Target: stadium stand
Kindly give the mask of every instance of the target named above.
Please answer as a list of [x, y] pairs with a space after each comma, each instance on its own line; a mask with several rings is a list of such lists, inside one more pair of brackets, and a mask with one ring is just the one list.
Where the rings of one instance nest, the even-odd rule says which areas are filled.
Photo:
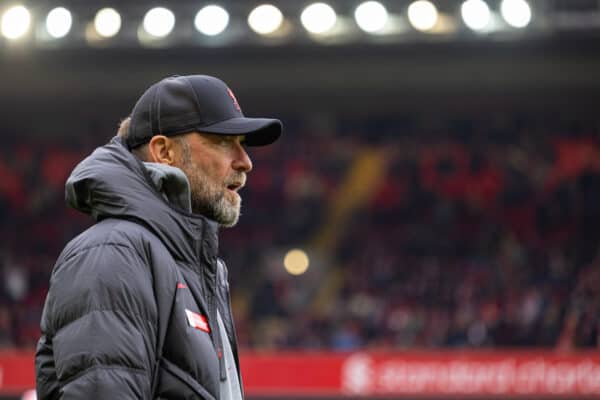
[[[221, 249], [230, 269], [239, 339], [243, 347], [255, 349], [327, 349], [344, 350], [392, 348], [489, 348], [521, 346], [564, 349], [598, 347], [600, 256], [598, 250], [600, 207], [600, 155], [598, 121], [583, 125], [537, 115], [500, 115], [466, 116], [444, 121], [442, 130], [423, 118], [408, 121], [391, 117], [374, 120], [340, 117], [317, 129], [306, 123], [291, 124], [284, 140], [272, 147], [251, 151], [255, 167], [243, 192], [244, 206], [242, 221], [236, 228], [224, 231]], [[38, 325], [52, 265], [63, 245], [92, 222], [87, 217], [65, 208], [63, 183], [74, 165], [107, 137], [47, 143], [40, 139], [23, 139], [9, 133], [15, 143], [0, 150], [0, 233], [2, 256], [0, 295], [0, 347], [32, 349], [39, 335]], [[283, 254], [295, 246], [307, 250], [312, 264], [305, 275], [291, 276], [282, 267]]]

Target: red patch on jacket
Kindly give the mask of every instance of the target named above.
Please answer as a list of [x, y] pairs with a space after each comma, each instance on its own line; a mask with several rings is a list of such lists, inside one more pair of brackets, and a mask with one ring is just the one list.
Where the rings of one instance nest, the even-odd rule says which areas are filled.
[[189, 310], [185, 308], [185, 311], [189, 325], [197, 329], [205, 332], [210, 333], [210, 330], [207, 319], [206, 317], [202, 315]]

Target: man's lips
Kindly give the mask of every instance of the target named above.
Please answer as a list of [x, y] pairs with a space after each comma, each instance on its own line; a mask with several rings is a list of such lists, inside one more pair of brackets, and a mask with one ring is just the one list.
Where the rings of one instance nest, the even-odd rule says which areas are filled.
[[243, 174], [240, 174], [229, 177], [232, 179], [227, 182], [226, 183], [226, 188], [229, 190], [236, 192], [240, 189], [244, 187], [246, 182], [246, 176]]
[[236, 191], [236, 192], [243, 187], [242, 183], [241, 182], [238, 182], [234, 183], [227, 185], [227, 189], [234, 191]]

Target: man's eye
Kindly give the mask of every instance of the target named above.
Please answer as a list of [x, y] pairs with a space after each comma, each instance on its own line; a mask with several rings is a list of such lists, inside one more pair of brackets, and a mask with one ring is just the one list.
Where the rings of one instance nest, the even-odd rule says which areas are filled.
[[217, 135], [219, 136], [215, 136], [215, 140], [213, 142], [218, 145], [224, 145], [228, 143], [228, 141], [227, 137], [222, 135]]
[[[235, 144], [239, 137], [233, 136], [220, 135], [216, 137], [215, 143], [219, 146], [227, 147], [231, 147], [235, 145]], [[245, 138], [243, 136], [240, 141], [243, 145], [243, 142]]]

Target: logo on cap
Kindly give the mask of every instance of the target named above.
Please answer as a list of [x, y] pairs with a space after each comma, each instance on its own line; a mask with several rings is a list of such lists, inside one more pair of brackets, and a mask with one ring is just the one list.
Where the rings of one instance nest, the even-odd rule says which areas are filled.
[[237, 109], [237, 111], [241, 112], [241, 109], [239, 104], [234, 94], [230, 88], [227, 88], [228, 93], [232, 100], [235, 108]]

